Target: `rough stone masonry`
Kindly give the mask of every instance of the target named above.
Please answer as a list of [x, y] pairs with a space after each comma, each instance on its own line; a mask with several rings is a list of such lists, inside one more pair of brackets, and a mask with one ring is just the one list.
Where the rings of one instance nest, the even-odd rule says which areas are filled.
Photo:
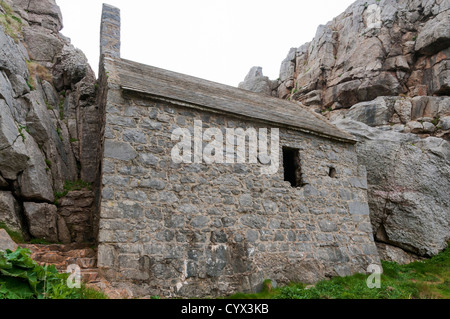
[[[155, 295], [195, 297], [226, 295], [238, 292], [258, 291], [266, 278], [281, 284], [292, 282], [311, 283], [327, 277], [348, 275], [357, 272], [366, 272], [369, 265], [380, 263], [372, 233], [367, 200], [367, 183], [365, 167], [358, 165], [354, 138], [302, 108], [297, 103], [281, 100], [132, 62], [120, 58], [120, 14], [118, 9], [105, 4], [101, 32], [102, 51], [99, 94], [102, 107], [105, 111], [104, 146], [98, 261], [99, 266], [113, 283], [127, 283], [136, 296]], [[266, 175], [261, 173], [261, 163], [211, 164], [174, 163], [171, 153], [177, 142], [172, 140], [172, 133], [179, 128], [192, 131], [196, 120], [202, 120], [203, 128], [216, 128], [223, 132], [228, 128], [256, 129], [265, 128], [280, 128], [280, 168], [276, 174]], [[295, 172], [301, 183], [294, 184], [286, 178], [286, 159], [292, 153], [299, 166]]]

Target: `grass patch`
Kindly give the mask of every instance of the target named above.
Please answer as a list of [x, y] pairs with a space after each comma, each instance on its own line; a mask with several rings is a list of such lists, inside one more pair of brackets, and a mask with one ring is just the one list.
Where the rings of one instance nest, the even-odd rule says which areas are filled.
[[6, 14], [0, 14], [0, 23], [3, 27], [5, 33], [13, 39], [17, 44], [22, 37], [22, 20], [16, 16], [13, 15], [14, 13], [11, 7], [4, 1], [0, 1], [0, 5], [5, 13]]
[[69, 192], [74, 191], [78, 191], [86, 189], [87, 190], [92, 190], [92, 186], [91, 183], [88, 183], [81, 180], [76, 180], [78, 181], [66, 181], [62, 192], [57, 192], [54, 194], [55, 198], [55, 205], [59, 207], [59, 200], [67, 195]]
[[38, 62], [28, 61], [29, 60], [26, 61], [30, 75], [30, 77], [29, 81], [32, 86], [35, 87], [34, 83], [34, 79], [39, 78], [40, 80], [44, 80], [50, 83], [54, 82], [53, 81], [53, 78], [49, 70]]
[[312, 287], [301, 283], [273, 289], [264, 288], [262, 292], [258, 294], [237, 294], [227, 297], [227, 299], [450, 299], [450, 246], [445, 251], [429, 260], [414, 262], [407, 265], [400, 265], [394, 262], [381, 261], [384, 271], [381, 277], [381, 288], [368, 288], [366, 282], [369, 276], [365, 274], [356, 274], [352, 276], [344, 277], [338, 277], [321, 281]]

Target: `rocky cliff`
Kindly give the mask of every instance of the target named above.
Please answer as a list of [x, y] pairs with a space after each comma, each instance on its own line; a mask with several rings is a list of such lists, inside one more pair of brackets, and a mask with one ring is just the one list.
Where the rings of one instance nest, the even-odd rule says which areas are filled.
[[448, 143], [450, 132], [450, 0], [358, 0], [343, 13], [325, 25], [320, 25], [313, 40], [297, 48], [292, 48], [281, 66], [279, 79], [272, 81], [263, 76], [261, 68], [253, 68], [240, 87], [285, 99], [299, 101], [299, 107], [310, 108], [323, 115], [339, 127], [347, 130], [360, 139], [357, 148], [360, 162], [367, 167], [371, 216], [375, 238], [380, 242], [395, 246], [421, 256], [433, 256], [446, 247], [450, 236], [450, 147]]
[[25, 238], [38, 238], [53, 242], [83, 242], [96, 240], [94, 208], [95, 200], [95, 183], [98, 179], [99, 163], [96, 159], [99, 155], [100, 125], [101, 121], [96, 104], [96, 78], [83, 53], [70, 44], [70, 40], [58, 32], [62, 29], [62, 18], [60, 10], [54, 0], [31, 1], [27, 0], [0, 1], [0, 221], [13, 230], [21, 232]]

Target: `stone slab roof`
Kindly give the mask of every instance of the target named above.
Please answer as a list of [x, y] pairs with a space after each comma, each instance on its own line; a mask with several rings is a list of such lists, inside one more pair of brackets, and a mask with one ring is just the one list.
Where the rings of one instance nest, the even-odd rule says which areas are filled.
[[174, 72], [119, 58], [112, 58], [119, 80], [122, 90], [143, 94], [181, 104], [220, 113], [230, 114], [245, 119], [267, 123], [274, 127], [284, 127], [349, 143], [356, 143], [355, 137], [339, 129], [318, 115], [302, 107], [299, 103], [271, 97], [225, 85]]

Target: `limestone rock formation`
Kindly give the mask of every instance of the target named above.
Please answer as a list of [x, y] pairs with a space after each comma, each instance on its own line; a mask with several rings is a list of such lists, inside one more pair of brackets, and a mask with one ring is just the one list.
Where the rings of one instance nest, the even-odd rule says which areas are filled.
[[367, 166], [371, 217], [376, 239], [391, 246], [382, 250], [394, 254], [395, 246], [422, 256], [433, 256], [446, 247], [450, 236], [449, 222], [450, 206], [448, 193], [450, 176], [449, 144], [450, 132], [450, 0], [358, 0], [340, 15], [325, 25], [320, 25], [313, 40], [297, 48], [291, 48], [280, 69], [280, 76], [276, 95], [280, 98], [300, 101], [304, 107], [311, 108], [342, 128], [360, 138], [357, 148], [360, 163]]
[[[320, 107], [333, 109], [348, 108], [359, 102], [372, 100], [379, 96], [396, 96], [402, 93], [409, 96], [432, 95], [448, 95], [450, 91], [449, 72], [450, 17], [449, 12], [450, 2], [446, 0], [398, 0], [358, 0], [343, 13], [327, 24], [319, 27], [315, 37], [312, 41], [298, 48], [292, 48], [281, 66], [280, 75], [281, 84], [278, 89], [278, 96], [283, 99], [288, 97]], [[311, 95], [316, 97], [313, 102], [309, 100]]]
[[[60, 10], [54, 0], [37, 1], [19, 0], [7, 0], [0, 3], [0, 192], [0, 221], [7, 221], [10, 227], [22, 231], [25, 236], [39, 237], [43, 236], [52, 241], [58, 241], [59, 232], [66, 242], [71, 239], [81, 241], [92, 240], [95, 236], [90, 228], [91, 238], [75, 234], [68, 236], [67, 225], [72, 226], [70, 222], [54, 204], [56, 193], [63, 193], [65, 183], [82, 179], [86, 182], [92, 183], [98, 180], [98, 150], [100, 138], [101, 122], [96, 104], [96, 78], [83, 53], [70, 44], [70, 40], [58, 32], [62, 29], [62, 18]], [[80, 234], [87, 232], [79, 229]]]
[[271, 96], [272, 95], [276, 95], [275, 89], [276, 89], [278, 85], [278, 81], [271, 81], [268, 77], [264, 76], [261, 67], [253, 67], [249, 72], [243, 82], [239, 84], [239, 88]]

